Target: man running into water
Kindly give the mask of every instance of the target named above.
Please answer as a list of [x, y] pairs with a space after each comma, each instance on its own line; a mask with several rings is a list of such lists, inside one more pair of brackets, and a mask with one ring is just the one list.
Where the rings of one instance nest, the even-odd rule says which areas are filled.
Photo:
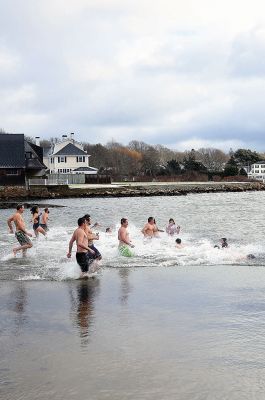
[[45, 208], [43, 213], [41, 215], [41, 220], [40, 225], [46, 233], [49, 230], [47, 224], [49, 217], [49, 209], [47, 208]]
[[25, 255], [27, 250], [27, 249], [32, 247], [32, 243], [30, 239], [28, 238], [32, 236], [32, 234], [31, 233], [26, 231], [25, 223], [23, 219], [22, 215], [24, 211], [24, 206], [20, 204], [17, 206], [17, 210], [16, 213], [11, 216], [7, 221], [8, 226], [10, 230], [10, 233], [14, 233], [13, 229], [12, 222], [14, 222], [16, 229], [15, 235], [20, 245], [21, 246], [13, 248], [13, 252], [15, 257], [17, 252], [22, 251], [23, 255]]
[[[94, 245], [93, 240], [99, 240], [99, 233], [95, 234], [92, 232], [91, 225], [91, 219], [90, 215], [86, 214], [83, 218], [85, 218], [86, 223], [85, 230], [88, 240], [88, 244], [90, 248], [94, 251], [94, 254], [88, 253], [87, 256], [91, 265], [91, 269], [90, 267], [91, 272], [95, 272], [99, 267], [98, 266], [98, 262], [103, 258], [98, 250]], [[98, 226], [97, 222], [94, 226]]]
[[148, 220], [148, 222], [146, 223], [141, 231], [144, 235], [145, 238], [153, 238], [155, 235], [156, 230], [156, 226], [154, 217], [149, 217]]
[[77, 246], [76, 259], [77, 262], [80, 267], [82, 273], [81, 274], [81, 278], [87, 275], [90, 263], [89, 259], [87, 256], [88, 252], [94, 255], [94, 251], [88, 246], [88, 238], [85, 232], [86, 222], [85, 218], [83, 217], [78, 219], [78, 227], [74, 232], [69, 242], [69, 250], [67, 254], [67, 258], [71, 258], [72, 248], [74, 242], [76, 241]]
[[133, 254], [129, 248], [129, 247], [134, 248], [134, 246], [131, 242], [129, 238], [129, 234], [127, 230], [128, 224], [128, 219], [124, 218], [122, 218], [121, 221], [121, 226], [118, 231], [118, 236], [119, 244], [118, 248], [121, 255], [129, 257], [131, 257]]

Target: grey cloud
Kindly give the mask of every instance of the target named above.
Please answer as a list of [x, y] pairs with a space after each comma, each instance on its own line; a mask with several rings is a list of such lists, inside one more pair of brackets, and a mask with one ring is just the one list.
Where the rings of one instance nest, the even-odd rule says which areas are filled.
[[[127, 144], [132, 138], [154, 144], [161, 143], [168, 145], [196, 137], [203, 140], [218, 141], [229, 139], [241, 140], [245, 143], [254, 143], [259, 150], [264, 150], [263, 128], [265, 124], [263, 108], [264, 100], [263, 76], [265, 69], [263, 61], [265, 49], [260, 29], [237, 37], [231, 51], [231, 42], [225, 40], [218, 42], [202, 29], [193, 31], [189, 28], [174, 32], [165, 30], [158, 45], [154, 47], [154, 52], [148, 57], [150, 49], [146, 48], [147, 57], [137, 59], [137, 44], [142, 42], [141, 32], [136, 33], [126, 26], [133, 8], [126, 7], [124, 2], [117, 2], [115, 7], [97, 5], [82, 7], [75, 12], [61, 15], [59, 11], [54, 15], [53, 2], [19, 1], [6, 2], [0, 17], [0, 45], [18, 61], [15, 69], [8, 74], [0, 69], [1, 92], [3, 100], [0, 109], [1, 120], [6, 121], [8, 130], [46, 137], [59, 135], [74, 130], [82, 141], [89, 136], [91, 142], [103, 141], [112, 137]], [[9, 93], [23, 93], [24, 89], [25, 93], [13, 107], [7, 101]], [[135, 44], [135, 53], [129, 53]], [[27, 96], [27, 90], [32, 92], [32, 96]], [[102, 66], [103, 72], [96, 74]], [[254, 78], [262, 79], [256, 83]]]
[[229, 67], [231, 74], [235, 77], [265, 77], [265, 25], [264, 27], [260, 27], [240, 35], [235, 39], [231, 47], [231, 53], [229, 59]]

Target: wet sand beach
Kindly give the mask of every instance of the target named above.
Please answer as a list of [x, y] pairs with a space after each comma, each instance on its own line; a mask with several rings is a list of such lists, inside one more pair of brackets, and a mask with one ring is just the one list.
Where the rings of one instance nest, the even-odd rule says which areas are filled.
[[263, 268], [242, 267], [220, 266], [215, 268], [209, 267], [172, 268], [114, 269], [106, 270], [98, 279], [86, 281], [51, 282], [1, 282], [1, 399], [78, 399], [82, 398], [97, 399], [200, 399], [204, 398], [219, 399], [262, 398], [264, 391], [264, 334], [264, 289]]

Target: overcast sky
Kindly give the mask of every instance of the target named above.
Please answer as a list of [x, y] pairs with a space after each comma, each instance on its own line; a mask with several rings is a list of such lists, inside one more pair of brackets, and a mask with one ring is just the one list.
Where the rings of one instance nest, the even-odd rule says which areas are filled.
[[265, 152], [265, 5], [263, 0], [65, 0], [0, 0], [0, 127], [8, 132], [48, 138], [74, 132], [77, 140], [103, 144], [112, 140], [126, 144], [133, 139], [151, 144], [161, 144], [180, 151], [193, 148], [214, 147], [226, 150], [243, 147]]

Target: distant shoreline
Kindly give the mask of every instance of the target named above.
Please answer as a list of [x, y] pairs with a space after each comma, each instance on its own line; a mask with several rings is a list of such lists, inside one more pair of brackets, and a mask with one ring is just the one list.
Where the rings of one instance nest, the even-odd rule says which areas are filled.
[[265, 191], [265, 184], [258, 182], [198, 182], [162, 183], [152, 182], [150, 183], [121, 183], [109, 185], [90, 185], [78, 187], [76, 186], [63, 186], [35, 187], [28, 190], [21, 187], [7, 187], [0, 189], [0, 208], [13, 208], [17, 202], [31, 202], [37, 200], [39, 201], [44, 200], [66, 198], [101, 198], [114, 197], [118, 198], [123, 197], [138, 197], [161, 196], [181, 196], [191, 194], [230, 192], [261, 191]]

